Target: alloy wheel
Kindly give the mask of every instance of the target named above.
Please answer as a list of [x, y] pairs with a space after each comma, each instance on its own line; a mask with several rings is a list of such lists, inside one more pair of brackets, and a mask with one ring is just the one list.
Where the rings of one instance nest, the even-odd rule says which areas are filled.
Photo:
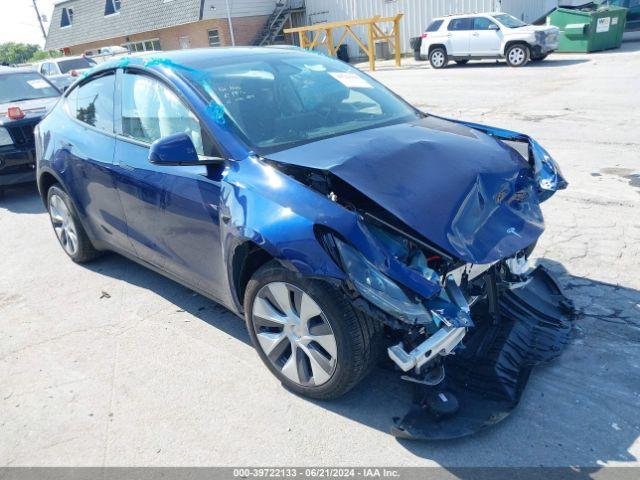
[[335, 335], [323, 312], [316, 302], [306, 292], [291, 284], [283, 282], [272, 282], [265, 285], [258, 291], [252, 306], [252, 322], [260, 348], [273, 366], [292, 382], [305, 386], [319, 386], [329, 381], [335, 371], [337, 363], [337, 345]]
[[50, 214], [54, 230], [63, 248], [70, 256], [74, 256], [78, 250], [78, 235], [75, 223], [65, 202], [60, 196], [54, 194], [50, 196], [49, 206]]
[[526, 57], [526, 53], [523, 47], [515, 47], [510, 50], [508, 55], [509, 61], [512, 65], [516, 65], [516, 66], [520, 65], [525, 61]]
[[435, 67], [439, 68], [439, 67], [443, 66], [443, 65], [445, 61], [445, 56], [441, 51], [437, 51], [432, 54], [432, 61]]

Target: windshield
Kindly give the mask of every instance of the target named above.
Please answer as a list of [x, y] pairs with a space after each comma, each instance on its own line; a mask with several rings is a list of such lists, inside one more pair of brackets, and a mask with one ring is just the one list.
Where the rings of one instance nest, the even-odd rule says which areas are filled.
[[529, 25], [523, 22], [512, 16], [507, 14], [499, 14], [492, 16], [503, 25], [509, 28], [518, 28], [523, 27]]
[[0, 104], [21, 101], [50, 97], [55, 97], [59, 96], [59, 92], [49, 83], [38, 74], [36, 73], [25, 72], [25, 73], [0, 74]]
[[344, 63], [327, 57], [305, 53], [289, 52], [286, 54], [261, 55], [244, 60], [235, 58], [226, 64], [211, 66], [211, 61], [201, 68], [194, 65], [198, 71], [187, 75], [196, 88], [211, 102], [213, 107], [223, 105], [224, 121], [256, 152], [265, 154], [317, 140], [347, 133], [417, 119], [420, 114], [381, 85]]
[[96, 65], [96, 62], [91, 59], [82, 57], [80, 58], [65, 60], [58, 61], [58, 63], [61, 73], [65, 74], [70, 72], [72, 70], [76, 70], [87, 69], [92, 67]]

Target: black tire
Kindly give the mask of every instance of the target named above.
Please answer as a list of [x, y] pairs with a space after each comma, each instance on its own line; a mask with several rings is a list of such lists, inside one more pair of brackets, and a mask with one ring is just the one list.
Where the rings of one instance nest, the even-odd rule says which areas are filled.
[[543, 54], [545, 55], [536, 56], [532, 57], [531, 60], [533, 62], [541, 62], [545, 60], [547, 58], [548, 54]]
[[[49, 189], [47, 193], [47, 206], [54, 231], [62, 248], [69, 257], [76, 263], [84, 263], [92, 260], [101, 255], [101, 252], [95, 249], [82, 225], [72, 202], [67, 194], [59, 184], [54, 184]], [[54, 218], [52, 211], [52, 199], [55, 204], [54, 197], [58, 198], [63, 202], [67, 209], [75, 231], [77, 239], [77, 245], [75, 249], [70, 250], [65, 244], [65, 235], [59, 235], [56, 229], [58, 223]]]
[[469, 61], [468, 59], [464, 59], [462, 60], [456, 60], [456, 63], [459, 65], [466, 65]]
[[[245, 321], [253, 344], [263, 362], [285, 387], [294, 392], [307, 397], [326, 400], [340, 397], [352, 388], [366, 376], [377, 362], [382, 348], [382, 325], [378, 321], [368, 318], [356, 311], [344, 293], [335, 287], [323, 281], [309, 278], [283, 268], [277, 261], [271, 261], [259, 269], [248, 282], [244, 298]], [[329, 379], [321, 385], [303, 385], [288, 378], [269, 360], [258, 340], [257, 333], [261, 327], [254, 321], [253, 309], [256, 298], [263, 287], [274, 282], [283, 282], [299, 289], [312, 298], [321, 310], [335, 337], [337, 355], [334, 369]]]
[[505, 53], [505, 57], [508, 65], [512, 67], [521, 67], [527, 64], [531, 55], [530, 46], [520, 43], [509, 46]]
[[429, 54], [429, 60], [432, 68], [437, 69], [445, 68], [447, 66], [449, 59], [445, 48], [441, 47], [435, 47]]

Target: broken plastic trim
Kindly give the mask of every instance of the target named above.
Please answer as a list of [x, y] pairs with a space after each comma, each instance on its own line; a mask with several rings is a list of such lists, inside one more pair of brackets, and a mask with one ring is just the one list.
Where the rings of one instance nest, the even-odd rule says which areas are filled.
[[[398, 438], [429, 440], [441, 440], [468, 436], [503, 420], [516, 408], [534, 366], [557, 358], [568, 343], [575, 315], [572, 302], [564, 296], [562, 289], [545, 268], [539, 266], [530, 276], [528, 285], [518, 289], [504, 291], [498, 295], [499, 317], [497, 322], [492, 318], [492, 314], [481, 305], [473, 313], [478, 327], [470, 331], [465, 338], [465, 348], [442, 360], [447, 372], [447, 380], [435, 387], [416, 384], [416, 403], [402, 419], [396, 419], [391, 431]], [[439, 402], [440, 395], [455, 400], [455, 407], [444, 414], [442, 406]]]

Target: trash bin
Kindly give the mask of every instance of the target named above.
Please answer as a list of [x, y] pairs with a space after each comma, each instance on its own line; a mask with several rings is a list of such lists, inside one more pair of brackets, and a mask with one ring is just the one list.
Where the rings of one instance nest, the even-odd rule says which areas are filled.
[[413, 37], [411, 38], [410, 39], [410, 46], [414, 53], [414, 59], [420, 61], [418, 60], [422, 60], [420, 50], [421, 49], [422, 37]]
[[582, 8], [570, 8], [560, 7], [553, 11], [547, 18], [547, 24], [560, 28], [560, 38], [558, 52], [591, 52], [619, 48], [622, 42], [622, 37], [624, 30], [627, 9], [618, 7], [593, 5]]
[[389, 60], [391, 57], [391, 55], [388, 41], [380, 41], [375, 43], [375, 55], [376, 59]]
[[342, 44], [338, 47], [337, 54], [337, 58], [347, 63], [349, 63], [350, 58], [348, 52], [348, 48], [347, 44]]

